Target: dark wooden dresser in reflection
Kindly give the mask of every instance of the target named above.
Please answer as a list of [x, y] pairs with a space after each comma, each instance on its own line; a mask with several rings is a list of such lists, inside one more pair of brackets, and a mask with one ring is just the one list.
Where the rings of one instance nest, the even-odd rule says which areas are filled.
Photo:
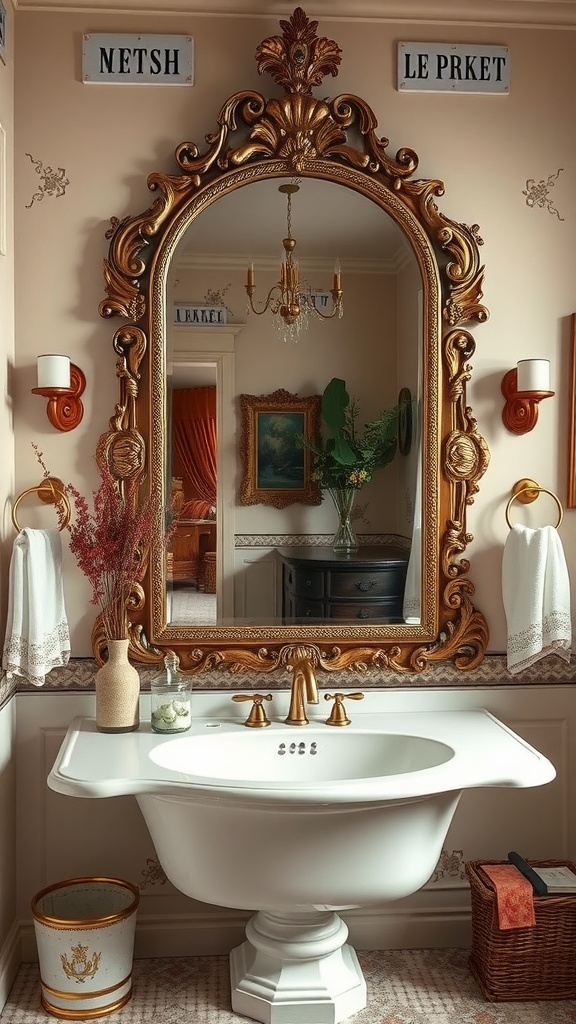
[[216, 550], [216, 522], [212, 520], [179, 520], [172, 538], [171, 546], [167, 553], [167, 575], [169, 580], [176, 582], [187, 582], [199, 587], [203, 585], [204, 563], [205, 552]]
[[281, 549], [283, 585], [283, 619], [285, 623], [301, 623], [311, 620], [345, 620], [349, 622], [395, 623], [403, 621], [402, 609], [409, 551], [395, 546], [383, 545], [361, 547], [352, 555], [336, 554], [331, 548], [323, 547], [289, 548]]

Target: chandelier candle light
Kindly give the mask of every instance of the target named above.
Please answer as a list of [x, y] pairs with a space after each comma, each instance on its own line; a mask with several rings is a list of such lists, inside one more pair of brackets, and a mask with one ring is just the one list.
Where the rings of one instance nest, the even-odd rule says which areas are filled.
[[307, 327], [309, 314], [313, 313], [322, 319], [330, 319], [337, 315], [340, 319], [343, 314], [343, 293], [341, 283], [341, 274], [339, 260], [335, 262], [332, 290], [333, 308], [329, 313], [322, 312], [318, 307], [315, 296], [309, 286], [300, 282], [298, 263], [292, 258], [297, 241], [293, 238], [291, 225], [292, 195], [300, 190], [296, 181], [279, 185], [279, 192], [287, 195], [287, 236], [282, 241], [284, 252], [282, 260], [280, 281], [270, 289], [262, 308], [258, 309], [254, 306], [253, 298], [256, 286], [253, 261], [249, 262], [246, 287], [250, 311], [259, 316], [269, 310], [274, 315], [276, 328], [283, 331], [285, 341], [297, 341], [301, 329]]

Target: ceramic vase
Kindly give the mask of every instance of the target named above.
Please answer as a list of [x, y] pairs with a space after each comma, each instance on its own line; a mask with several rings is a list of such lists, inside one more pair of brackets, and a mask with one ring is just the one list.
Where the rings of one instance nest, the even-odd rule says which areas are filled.
[[128, 655], [129, 639], [124, 639], [108, 640], [108, 661], [98, 669], [95, 680], [96, 698], [96, 724], [98, 731], [106, 733], [120, 733], [133, 731], [139, 728], [139, 713], [140, 679], [137, 669], [129, 662]]
[[332, 547], [335, 552], [345, 554], [354, 552], [358, 550], [358, 542], [352, 526], [352, 513], [357, 492], [355, 488], [332, 488], [330, 492], [338, 513], [339, 521], [338, 528], [333, 538]]

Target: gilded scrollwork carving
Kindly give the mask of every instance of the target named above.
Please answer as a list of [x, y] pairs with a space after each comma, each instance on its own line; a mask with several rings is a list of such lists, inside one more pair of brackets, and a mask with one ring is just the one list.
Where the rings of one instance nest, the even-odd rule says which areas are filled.
[[464, 481], [469, 484], [476, 483], [486, 470], [489, 459], [489, 453], [484, 439], [474, 431], [466, 432], [462, 430], [455, 430], [447, 437], [444, 447], [445, 470], [448, 477], [455, 482]]
[[281, 20], [280, 25], [283, 32], [282, 36], [275, 35], [264, 40], [258, 47], [255, 55], [260, 74], [267, 73], [289, 93], [300, 94], [308, 94], [313, 86], [321, 85], [324, 77], [329, 74], [336, 77], [341, 59], [341, 50], [334, 41], [317, 35], [318, 22], [309, 20], [301, 8], [297, 8], [289, 21]]
[[116, 366], [116, 371], [120, 386], [120, 400], [116, 405], [114, 415], [110, 420], [108, 432], [100, 437], [97, 449], [97, 459], [100, 465], [106, 464], [120, 488], [126, 479], [137, 479], [143, 475], [146, 461], [146, 444], [143, 436], [137, 427], [136, 405], [139, 393], [140, 365], [147, 349], [147, 344], [145, 332], [134, 325], [118, 329], [114, 336], [114, 348], [119, 356]]
[[[473, 668], [482, 657], [489, 638], [484, 618], [472, 605], [473, 588], [463, 553], [472, 538], [466, 527], [466, 512], [490, 459], [488, 450], [465, 399], [475, 345], [466, 325], [484, 323], [489, 314], [482, 302], [484, 273], [478, 248], [483, 244], [478, 228], [450, 220], [438, 208], [445, 187], [440, 179], [414, 178], [419, 158], [414, 150], [403, 146], [391, 157], [371, 106], [357, 95], [342, 93], [332, 100], [311, 95], [327, 75], [336, 77], [342, 55], [337, 43], [317, 34], [318, 25], [298, 7], [289, 20], [279, 22], [282, 32], [263, 40], [255, 54], [259, 74], [269, 74], [285, 92], [268, 100], [253, 89], [235, 92], [220, 108], [214, 132], [206, 135], [204, 147], [185, 141], [174, 150], [178, 174], [151, 173], [146, 181], [156, 199], [143, 213], [111, 222], [109, 254], [103, 265], [106, 297], [99, 306], [102, 317], [120, 316], [130, 322], [114, 334], [120, 397], [106, 434], [100, 439], [97, 456], [110, 466], [120, 488], [127, 479], [156, 481], [160, 456], [149, 448], [151, 429], [159, 431], [159, 372], [153, 361], [154, 345], [162, 334], [153, 300], [159, 296], [158, 279], [184, 229], [206, 206], [246, 184], [273, 177], [309, 176], [331, 181], [365, 195], [397, 222], [418, 257], [423, 283], [427, 355], [426, 400], [431, 411], [422, 433], [425, 473], [430, 473], [423, 511], [424, 558], [422, 620], [418, 626], [274, 626], [245, 629], [226, 626], [166, 629], [165, 600], [150, 600], [164, 569], [159, 557], [149, 570], [141, 597], [130, 606], [132, 657], [148, 665], [159, 662], [168, 648], [177, 650], [182, 670], [194, 674], [216, 669], [232, 672], [281, 670], [300, 648], [318, 671], [420, 673], [432, 662], [450, 659], [461, 669]], [[96, 625], [92, 640], [97, 658], [103, 651], [103, 635]]]
[[[427, 662], [452, 659], [456, 668], [463, 670], [470, 670], [476, 667], [483, 658], [489, 637], [487, 625], [483, 615], [475, 609], [462, 587], [453, 593], [458, 597], [459, 607], [457, 616], [447, 621], [437, 643], [425, 653]], [[473, 586], [467, 581], [468, 586], [473, 594]]]
[[444, 361], [447, 368], [451, 397], [454, 402], [458, 401], [465, 393], [466, 383], [470, 379], [471, 371], [468, 361], [472, 356], [475, 350], [474, 340], [468, 331], [458, 329], [449, 333], [445, 339], [444, 354]]

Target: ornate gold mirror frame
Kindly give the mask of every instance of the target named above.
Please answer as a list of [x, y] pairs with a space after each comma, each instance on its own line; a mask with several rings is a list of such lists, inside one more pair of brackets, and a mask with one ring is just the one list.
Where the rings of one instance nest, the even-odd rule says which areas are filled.
[[[255, 53], [259, 73], [268, 72], [285, 94], [269, 100], [253, 90], [236, 92], [221, 108], [216, 132], [207, 136], [204, 153], [194, 143], [182, 143], [175, 152], [178, 174], [153, 173], [147, 187], [158, 194], [151, 207], [137, 216], [111, 221], [109, 254], [104, 267], [107, 297], [99, 306], [102, 317], [122, 316], [129, 321], [113, 335], [121, 393], [107, 433], [99, 440], [98, 457], [109, 466], [121, 490], [128, 479], [137, 478], [156, 495], [159, 539], [167, 500], [164, 468], [166, 279], [173, 250], [192, 220], [218, 198], [246, 184], [269, 178], [312, 177], [341, 184], [367, 197], [397, 222], [411, 246], [422, 273], [424, 300], [422, 479], [422, 616], [418, 625], [310, 626], [167, 626], [165, 606], [165, 556], [160, 540], [154, 545], [143, 588], [135, 587], [129, 601], [131, 658], [146, 664], [158, 664], [168, 649], [178, 652], [182, 669], [196, 673], [216, 667], [269, 671], [285, 665], [302, 649], [315, 667], [326, 670], [379, 668], [399, 672], [420, 672], [431, 662], [452, 659], [458, 669], [471, 669], [481, 661], [489, 638], [485, 619], [470, 601], [475, 589], [467, 576], [470, 564], [462, 555], [472, 538], [466, 529], [466, 512], [490, 459], [488, 449], [466, 404], [466, 387], [475, 343], [465, 325], [486, 320], [489, 312], [481, 303], [483, 271], [480, 261], [478, 227], [453, 222], [440, 212], [436, 203], [444, 190], [441, 180], [413, 179], [419, 161], [413, 149], [401, 148], [394, 159], [385, 152], [389, 141], [377, 135], [376, 115], [363, 99], [348, 93], [331, 100], [315, 99], [310, 92], [328, 75], [337, 76], [341, 51], [334, 41], [316, 35], [317, 25], [298, 7], [288, 21], [280, 21], [282, 34], [265, 39]], [[106, 642], [99, 622], [92, 633], [95, 656], [102, 661]]]

